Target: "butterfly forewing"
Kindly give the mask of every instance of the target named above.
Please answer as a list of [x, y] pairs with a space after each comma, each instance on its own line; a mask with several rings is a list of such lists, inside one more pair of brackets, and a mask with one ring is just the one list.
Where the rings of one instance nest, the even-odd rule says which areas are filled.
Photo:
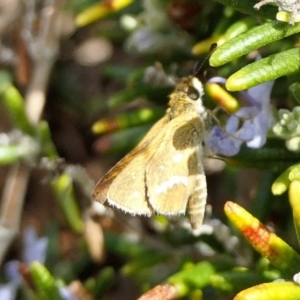
[[[132, 191], [136, 191], [135, 195], [141, 194], [145, 195], [144, 178], [145, 164], [147, 161], [147, 155], [151, 155], [151, 147], [155, 146], [151, 143], [154, 137], [156, 137], [158, 132], [160, 132], [166, 121], [166, 117], [164, 117], [155, 123], [138, 145], [113, 167], [109, 172], [100, 179], [93, 191], [92, 196], [93, 198], [103, 204], [108, 200], [109, 204], [117, 207], [127, 212], [131, 213], [135, 210], [135, 214], [145, 214], [149, 215], [150, 211], [146, 202], [145, 196], [139, 200], [139, 205], [135, 208], [135, 197], [131, 198], [129, 197]], [[131, 175], [129, 180], [128, 177], [127, 170]], [[138, 208], [142, 208], [139, 213]]]
[[135, 148], [130, 152], [121, 160], [105, 175], [101, 178], [94, 189], [92, 193], [92, 197], [96, 200], [103, 204], [104, 204], [107, 199], [107, 195], [108, 191], [109, 190], [111, 185], [115, 179], [131, 162], [140, 152], [141, 154], [146, 146], [147, 145], [141, 144], [143, 145], [140, 145]]
[[146, 197], [145, 178], [145, 164], [146, 162], [144, 157], [145, 153], [134, 158], [134, 160], [124, 168], [124, 170], [115, 178], [110, 187], [107, 194], [107, 201], [110, 206], [116, 207], [126, 212], [131, 214], [146, 215], [150, 216], [153, 212], [147, 201]]
[[162, 138], [158, 135], [157, 139], [161, 140], [157, 149], [148, 163], [146, 167], [146, 179], [147, 193], [150, 204], [156, 213], [167, 215], [185, 213], [187, 207], [188, 199], [192, 191], [189, 188], [189, 168], [188, 164], [189, 158], [194, 151], [193, 142], [193, 131], [184, 132], [184, 136], [180, 137], [184, 145], [180, 144], [180, 146], [174, 139], [178, 138], [178, 134], [180, 135], [183, 128], [191, 118], [192, 116], [186, 114], [186, 117], [176, 118], [170, 121], [164, 128], [164, 137]]

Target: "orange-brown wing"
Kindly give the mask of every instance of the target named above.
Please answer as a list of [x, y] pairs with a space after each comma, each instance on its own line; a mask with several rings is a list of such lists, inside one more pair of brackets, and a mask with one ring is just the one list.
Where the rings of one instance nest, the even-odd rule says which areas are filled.
[[145, 166], [147, 159], [151, 156], [151, 152], [155, 146], [151, 144], [153, 140], [162, 129], [167, 121], [166, 117], [163, 117], [153, 126], [139, 144], [121, 160], [99, 181], [93, 191], [92, 196], [93, 198], [101, 203], [105, 203], [107, 201], [109, 205], [117, 207], [129, 213], [136, 214], [143, 214], [150, 215], [152, 212], [148, 205], [145, 195], [145, 182], [144, 178]]

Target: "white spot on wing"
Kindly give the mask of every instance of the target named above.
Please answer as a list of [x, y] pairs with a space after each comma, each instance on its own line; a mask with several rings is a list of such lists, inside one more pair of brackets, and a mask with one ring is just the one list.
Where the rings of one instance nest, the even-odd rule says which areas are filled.
[[178, 184], [182, 184], [186, 186], [188, 186], [188, 177], [184, 176], [171, 176], [168, 181], [166, 181], [160, 184], [155, 190], [155, 194], [157, 194], [157, 195], [165, 192], [169, 189], [173, 187], [174, 185]]
[[182, 158], [183, 158], [183, 154], [179, 153], [176, 153], [173, 157], [173, 161], [177, 163], [181, 162]]
[[131, 194], [130, 194], [129, 198], [141, 198], [145, 196], [142, 196], [140, 192], [136, 191], [135, 191]]

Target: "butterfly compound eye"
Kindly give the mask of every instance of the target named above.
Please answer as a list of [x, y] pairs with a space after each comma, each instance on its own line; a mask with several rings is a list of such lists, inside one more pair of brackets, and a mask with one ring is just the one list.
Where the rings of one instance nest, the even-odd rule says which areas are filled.
[[188, 89], [187, 93], [188, 97], [192, 100], [196, 100], [199, 99], [200, 95], [198, 90], [194, 87], [193, 86], [189, 86]]

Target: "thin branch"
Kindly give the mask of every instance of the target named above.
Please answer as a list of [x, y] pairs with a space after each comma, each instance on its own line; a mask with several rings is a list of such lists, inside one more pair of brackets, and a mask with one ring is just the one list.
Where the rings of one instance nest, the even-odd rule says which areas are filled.
[[[64, 1], [60, 0], [45, 0], [45, 4], [40, 16], [40, 30], [36, 40], [31, 40], [35, 43], [28, 45], [29, 49], [35, 49], [37, 50], [32, 57], [34, 64], [32, 75], [25, 98], [26, 104], [26, 110], [29, 119], [33, 124], [37, 124], [41, 118], [46, 100], [46, 92], [51, 71], [56, 59], [57, 51], [59, 47], [59, 36], [56, 30], [58, 27], [56, 23], [58, 19], [58, 15], [62, 6]], [[19, 230], [20, 221], [29, 178], [31, 170], [29, 166], [24, 163], [19, 163], [12, 167], [6, 181], [2, 198], [2, 203], [0, 219], [0, 236], [1, 240], [0, 251], [0, 264], [3, 262], [4, 256], [13, 239]]]
[[48, 0], [41, 12], [40, 21], [40, 30], [36, 40], [32, 43], [28, 45], [34, 62], [34, 67], [31, 81], [28, 87], [26, 95], [26, 109], [29, 120], [34, 124], [38, 123], [42, 115], [46, 100], [46, 92], [51, 71], [56, 58], [59, 46], [59, 34], [57, 28], [58, 14], [63, 1], [57, 0]]
[[18, 233], [19, 229], [20, 221], [23, 205], [25, 193], [29, 176], [28, 167], [23, 164], [17, 164], [11, 168], [6, 180], [2, 196], [1, 208], [0, 213], [0, 238], [1, 242], [0, 251], [0, 263], [2, 263], [5, 254], [7, 250], [14, 238]]

